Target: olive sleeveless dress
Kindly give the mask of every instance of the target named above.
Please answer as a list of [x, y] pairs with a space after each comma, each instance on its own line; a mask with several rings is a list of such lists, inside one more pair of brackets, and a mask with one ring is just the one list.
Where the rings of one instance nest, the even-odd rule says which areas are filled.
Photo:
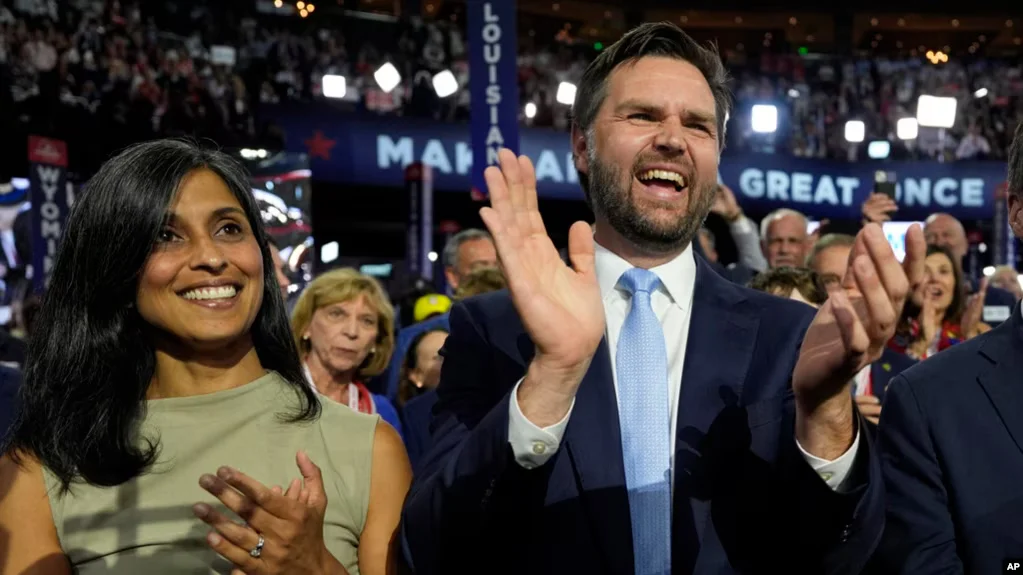
[[358, 544], [367, 514], [371, 476], [372, 450], [378, 416], [362, 414], [328, 400], [322, 403], [322, 416], [314, 422], [287, 423], [282, 420], [300, 406], [298, 392], [274, 371], [255, 381], [234, 389], [205, 395], [148, 401], [142, 436], [159, 440], [158, 461], [145, 474], [117, 487], [104, 487], [76, 483], [68, 494], [60, 495], [57, 479], [44, 468], [51, 510], [63, 550], [79, 575], [142, 575], [230, 573], [232, 566], [209, 548], [204, 539], [212, 529], [193, 515], [191, 505], [203, 501], [224, 512], [226, 508], [197, 483], [203, 473], [215, 474], [220, 466], [229, 465], [268, 486], [286, 486], [301, 474], [295, 462], [296, 452], [303, 449], [322, 470], [328, 501], [323, 534], [328, 549], [352, 575], [358, 575]]

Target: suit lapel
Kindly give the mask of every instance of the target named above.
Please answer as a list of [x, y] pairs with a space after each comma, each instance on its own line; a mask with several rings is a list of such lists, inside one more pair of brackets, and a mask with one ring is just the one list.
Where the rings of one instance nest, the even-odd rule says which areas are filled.
[[[581, 505], [605, 559], [609, 573], [630, 573], [634, 570], [631, 540], [631, 522], [622, 453], [618, 410], [611, 369], [609, 350], [606, 339], [601, 339], [590, 366], [577, 392], [572, 416], [566, 429], [563, 444], [578, 482]], [[526, 333], [520, 331], [513, 346], [498, 345], [525, 368], [529, 366], [536, 348]]]
[[993, 363], [990, 369], [980, 375], [978, 381], [990, 398], [993, 405], [1017, 446], [1023, 451], [1023, 417], [1019, 417], [1023, 410], [1023, 385], [1020, 380], [1020, 375], [1023, 371], [1023, 323], [1018, 303], [1009, 320], [993, 330], [979, 353]]
[[681, 431], [689, 425], [704, 432], [717, 415], [717, 409], [709, 410], [711, 406], [719, 408], [729, 404], [735, 404], [742, 395], [744, 383], [754, 347], [759, 318], [740, 305], [746, 297], [738, 287], [717, 275], [704, 260], [698, 260], [697, 273], [679, 399], [676, 441], [686, 443]]
[[610, 573], [630, 573], [634, 567], [630, 544], [624, 546], [622, 541], [631, 542], [631, 522], [622, 453], [618, 410], [611, 369], [609, 352], [606, 339], [602, 339], [588, 371], [577, 392], [575, 406], [565, 434], [565, 443], [581, 487], [581, 496], [599, 545], [605, 553]]
[[701, 466], [700, 445], [711, 424], [725, 406], [741, 406], [744, 385], [755, 345], [759, 319], [741, 304], [746, 298], [741, 289], [714, 273], [702, 258], [698, 258], [697, 274], [678, 405], [674, 474], [673, 562], [675, 566], [674, 573], [690, 573], [698, 554], [710, 509], [710, 503], [701, 480], [706, 477]]

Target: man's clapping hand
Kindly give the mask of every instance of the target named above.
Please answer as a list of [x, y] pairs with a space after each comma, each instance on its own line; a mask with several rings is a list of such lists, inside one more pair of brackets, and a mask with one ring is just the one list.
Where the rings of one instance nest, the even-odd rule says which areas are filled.
[[568, 411], [580, 383], [604, 334], [604, 311], [594, 266], [595, 248], [592, 229], [584, 222], [576, 222], [570, 230], [568, 251], [572, 265], [566, 265], [548, 235], [538, 209], [535, 173], [531, 161], [506, 149], [499, 151], [500, 168], [489, 166], [484, 173], [492, 206], [481, 209], [480, 215], [493, 237], [500, 262], [505, 272], [512, 301], [537, 350], [519, 392], [519, 401], [523, 414], [536, 425], [543, 427], [557, 423]]
[[824, 459], [835, 459], [849, 449], [856, 436], [849, 386], [856, 373], [879, 358], [885, 346], [894, 333], [908, 295], [917, 290], [923, 278], [926, 246], [920, 225], [912, 225], [906, 233], [906, 255], [902, 264], [898, 262], [879, 225], [869, 223], [858, 234], [850, 256], [850, 265], [840, 288], [833, 290], [807, 330], [793, 376], [793, 388], [796, 398], [796, 436], [801, 446], [811, 454]]

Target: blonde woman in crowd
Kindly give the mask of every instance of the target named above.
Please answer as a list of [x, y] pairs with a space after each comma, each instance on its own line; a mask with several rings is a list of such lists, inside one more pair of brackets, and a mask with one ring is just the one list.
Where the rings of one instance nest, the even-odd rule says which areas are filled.
[[394, 310], [384, 290], [377, 280], [348, 267], [327, 272], [315, 279], [306, 287], [295, 306], [291, 320], [292, 332], [304, 365], [306, 379], [321, 395], [363, 413], [378, 414], [401, 433], [401, 423], [396, 410], [387, 398], [371, 393], [364, 383], [366, 378], [380, 374], [388, 364], [394, 349]]

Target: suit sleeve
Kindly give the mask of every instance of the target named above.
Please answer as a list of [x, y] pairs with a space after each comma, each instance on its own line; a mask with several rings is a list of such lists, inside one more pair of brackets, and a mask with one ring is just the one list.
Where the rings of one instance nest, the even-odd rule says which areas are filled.
[[[718, 536], [736, 572], [765, 573], [808, 573], [834, 575], [859, 575], [880, 539], [884, 520], [883, 485], [879, 464], [868, 434], [860, 432], [858, 448], [851, 454], [854, 459], [840, 491], [833, 489], [801, 452], [795, 436], [795, 399], [790, 388], [780, 399], [779, 420], [750, 428], [748, 412], [726, 407], [707, 431], [703, 455], [717, 454], [718, 460], [706, 462], [717, 474], [710, 478], [715, 491], [711, 513]], [[811, 312], [797, 324], [788, 318], [790, 329], [781, 331], [791, 339], [771, 348], [769, 356], [785, 364], [777, 366], [777, 377], [789, 377], [797, 361], [799, 345], [812, 318]], [[775, 457], [765, 458], [749, 448], [759, 434], [769, 434], [759, 441], [770, 441], [779, 447]]]
[[499, 551], [498, 544], [517, 528], [515, 517], [526, 517], [530, 508], [542, 508], [549, 465], [529, 471], [516, 463], [509, 441], [509, 400], [514, 381], [502, 384], [509, 374], [497, 374], [493, 362], [494, 354], [480, 328], [463, 303], [452, 308], [450, 319], [451, 330], [443, 349], [444, 362], [431, 431], [432, 445], [424, 459], [404, 508], [402, 531], [405, 557], [418, 575], [462, 570], [477, 557], [489, 555], [491, 561]]
[[806, 562], [805, 566], [809, 571], [834, 575], [856, 575], [861, 573], [869, 558], [876, 548], [884, 527], [884, 487], [878, 458], [870, 435], [863, 432], [866, 422], [860, 417], [857, 422], [859, 430], [855, 459], [840, 491], [835, 490], [809, 465], [792, 436], [783, 456], [781, 495], [780, 500], [790, 502], [787, 513], [792, 517], [795, 536], [790, 542], [796, 545], [787, 549], [789, 557], [800, 554]]
[[[780, 528], [790, 521], [789, 538], [778, 545], [780, 554], [777, 558], [779, 566], [793, 565], [793, 557], [802, 559], [801, 572], [825, 573], [829, 575], [858, 575], [877, 545], [883, 529], [884, 509], [884, 488], [878, 459], [869, 434], [864, 433], [865, 421], [858, 417], [855, 445], [841, 457], [843, 477], [838, 484], [829, 485], [829, 478], [818, 473], [795, 439], [795, 398], [791, 393], [782, 429], [779, 483], [774, 485], [772, 497], [778, 501], [777, 517], [782, 517]], [[800, 326], [796, 345], [800, 346], [814, 315], [809, 313]], [[834, 462], [830, 466], [820, 466], [822, 471], [836, 472]], [[798, 350], [792, 365], [798, 361]]]
[[913, 574], [960, 574], [965, 571], [956, 550], [954, 526], [948, 510], [948, 495], [943, 484], [941, 469], [926, 421], [912, 387], [904, 375], [898, 375], [887, 390], [878, 437], [880, 457], [887, 494], [885, 535], [877, 557], [885, 572]]

